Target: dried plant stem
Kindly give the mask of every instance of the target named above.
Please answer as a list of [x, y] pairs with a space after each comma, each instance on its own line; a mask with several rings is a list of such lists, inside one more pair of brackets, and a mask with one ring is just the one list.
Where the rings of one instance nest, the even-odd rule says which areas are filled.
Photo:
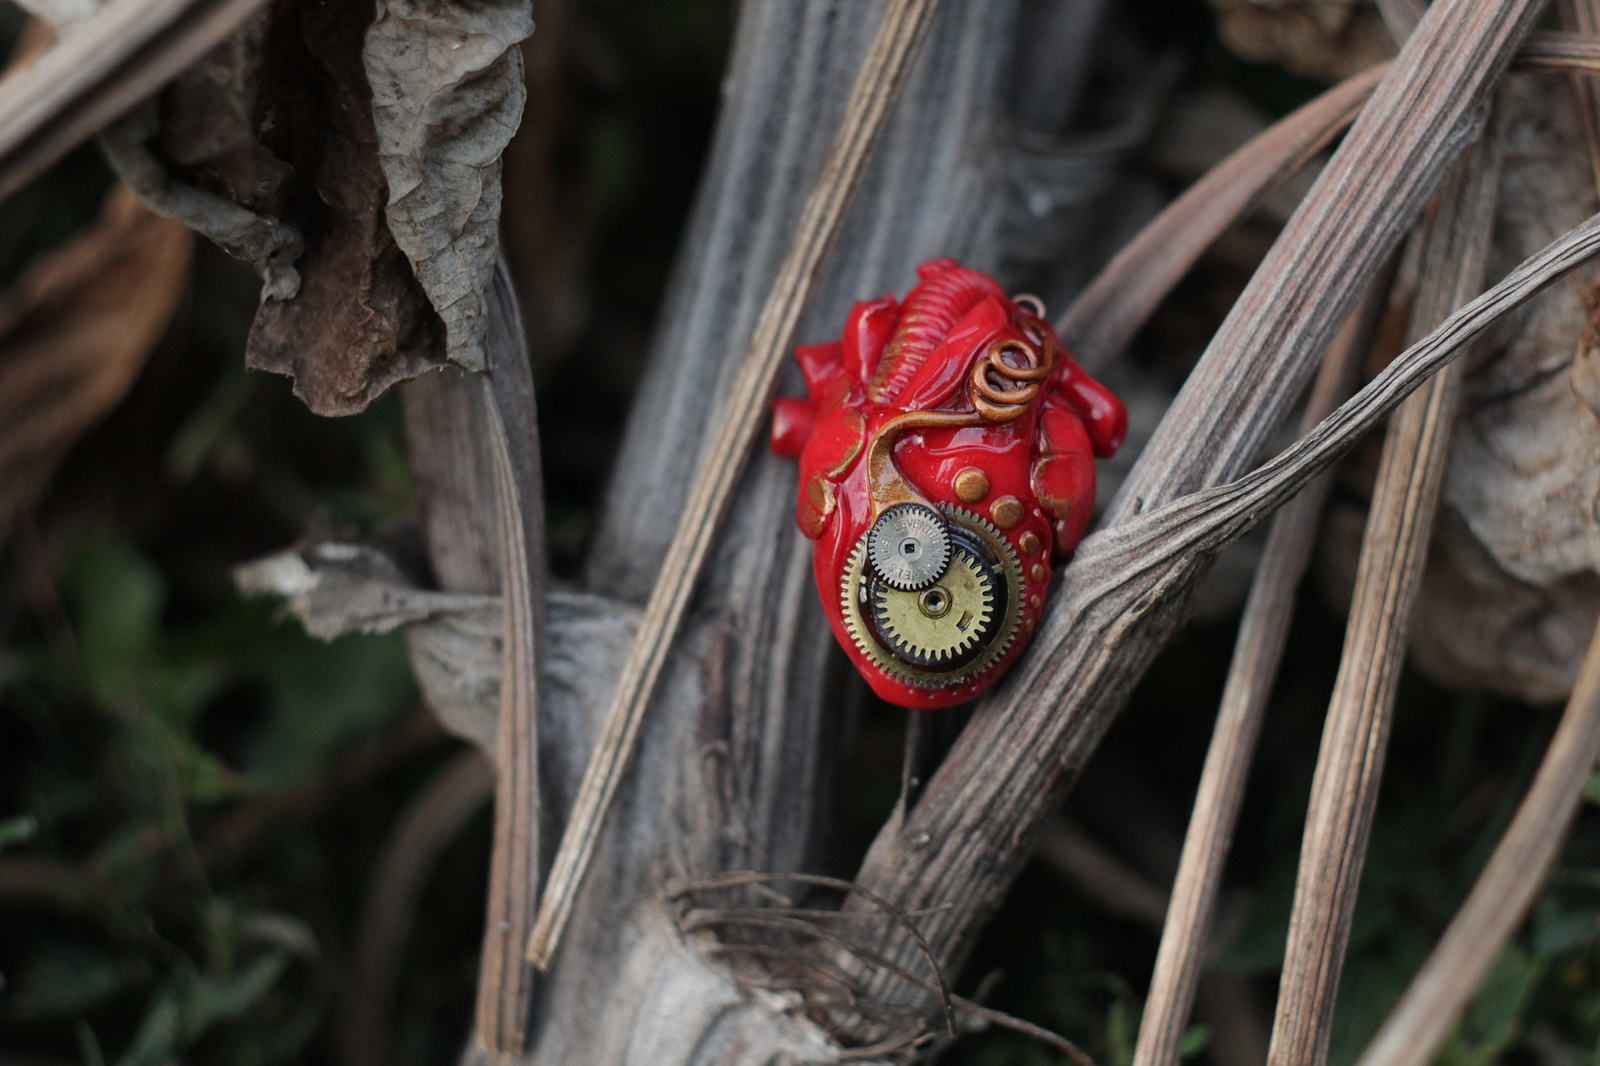
[[1154, 310], [1209, 245], [1257, 205], [1269, 192], [1300, 169], [1356, 118], [1389, 67], [1383, 63], [1350, 78], [1323, 93], [1256, 136], [1202, 176], [1166, 208], [1113, 258], [1056, 323], [1059, 334], [1080, 363], [1093, 372], [1115, 358]]
[[389, 1054], [393, 1001], [406, 939], [413, 925], [422, 891], [440, 856], [468, 820], [495, 794], [495, 770], [479, 752], [471, 749], [455, 757], [433, 776], [397, 820], [394, 832], [370, 875], [356, 954], [356, 968], [349, 1002], [339, 1016], [345, 1066], [383, 1066], [391, 1061]]
[[1592, 76], [1600, 73], [1600, 37], [1586, 31], [1582, 33], [1564, 32], [1538, 32], [1530, 35], [1516, 58], [1513, 69], [1527, 72], [1556, 73], [1566, 72]]
[[1600, 749], [1600, 633], [1598, 629], [1584, 659], [1576, 684], [1545, 757], [1521, 806], [1465, 902], [1423, 967], [1360, 1060], [1357, 1066], [1418, 1066], [1431, 1060], [1493, 961], [1522, 918], [1555, 859], [1581, 799], [1583, 789]]
[[841, 126], [803, 209], [791, 246], [759, 317], [717, 435], [702, 462], [651, 597], [557, 853], [534, 929], [527, 943], [527, 957], [542, 969], [549, 965], [571, 911], [605, 820], [637, 743], [639, 729], [695, 585], [757, 433], [801, 315], [815, 287], [824, 262], [938, 5], [936, 0], [891, 0], [853, 89]]
[[79, 144], [150, 95], [242, 25], [265, 0], [111, 0], [31, 65], [11, 71], [0, 84], [0, 198], [7, 197]]
[[[1460, 363], [1451, 363], [1401, 406], [1390, 422], [1363, 543], [1342, 658], [1327, 716], [1309, 807], [1268, 1066], [1319, 1066], [1326, 1058], [1335, 998], [1379, 785], [1411, 613], [1431, 537], [1459, 391]], [[1498, 186], [1499, 136], [1491, 135], [1461, 162], [1428, 223], [1417, 295], [1408, 329], [1417, 340], [1481, 290]]]
[[521, 950], [535, 912], [539, 874], [538, 687], [545, 602], [544, 514], [532, 379], [520, 313], [511, 281], [503, 263], [497, 266], [489, 296], [490, 331], [486, 341], [494, 370], [473, 380], [483, 391], [488, 417], [503, 603], [501, 688], [496, 751], [495, 822], [483, 948], [481, 953], [474, 1033], [475, 1048], [495, 1063], [523, 1049], [534, 975]]
[[[1308, 564], [1324, 503], [1331, 484], [1331, 473], [1324, 473], [1281, 509], [1273, 521], [1242, 618], [1234, 652], [1183, 847], [1135, 1049], [1134, 1066], [1177, 1066], [1181, 1042], [1194, 1000], [1225, 865], [1261, 725], [1285, 647], [1296, 592]], [[1302, 433], [1308, 433], [1350, 393], [1388, 291], [1381, 277], [1341, 329], [1325, 358], [1303, 416]]]

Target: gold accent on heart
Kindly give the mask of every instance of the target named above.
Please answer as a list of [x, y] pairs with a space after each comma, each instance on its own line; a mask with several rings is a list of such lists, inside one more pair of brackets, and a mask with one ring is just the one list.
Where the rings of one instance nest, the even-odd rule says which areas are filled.
[[952, 488], [957, 498], [966, 503], [977, 502], [987, 495], [990, 487], [990, 480], [984, 471], [975, 467], [968, 467], [958, 472], [952, 480]]
[[992, 520], [996, 526], [1002, 529], [1009, 529], [1014, 527], [1022, 521], [1025, 515], [1024, 507], [1020, 500], [1013, 496], [1003, 496], [992, 504], [990, 511]]

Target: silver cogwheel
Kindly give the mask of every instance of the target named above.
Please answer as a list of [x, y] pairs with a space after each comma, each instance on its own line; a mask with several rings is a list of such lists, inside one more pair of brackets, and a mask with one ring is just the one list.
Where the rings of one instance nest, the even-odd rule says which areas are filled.
[[870, 561], [879, 578], [890, 586], [903, 591], [918, 591], [932, 585], [946, 570], [950, 557], [950, 536], [942, 516], [929, 508], [918, 504], [899, 504], [883, 513], [868, 532], [868, 552]]

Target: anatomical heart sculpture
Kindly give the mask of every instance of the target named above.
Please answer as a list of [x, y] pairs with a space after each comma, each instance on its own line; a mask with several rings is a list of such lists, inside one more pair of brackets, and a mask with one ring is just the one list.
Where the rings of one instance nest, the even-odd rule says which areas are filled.
[[809, 399], [780, 398], [773, 403], [772, 449], [800, 459], [799, 525], [816, 544], [813, 562], [817, 585], [836, 637], [874, 690], [889, 702], [916, 709], [942, 708], [972, 699], [996, 681], [1026, 646], [1037, 624], [1050, 581], [1050, 564], [1068, 559], [1091, 519], [1095, 496], [1095, 458], [1113, 455], [1126, 434], [1125, 406], [1070, 358], [1033, 297], [1009, 298], [992, 278], [942, 258], [919, 267], [920, 281], [900, 303], [891, 294], [853, 306], [840, 341], [796, 349]]

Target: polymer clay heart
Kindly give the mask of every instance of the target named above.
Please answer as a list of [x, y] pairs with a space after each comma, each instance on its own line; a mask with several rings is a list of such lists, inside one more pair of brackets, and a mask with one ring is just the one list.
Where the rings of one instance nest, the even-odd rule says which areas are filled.
[[1048, 587], [1051, 563], [1068, 559], [1091, 519], [1095, 495], [1095, 458], [1113, 455], [1126, 433], [1124, 405], [1073, 362], [1032, 297], [1009, 298], [992, 278], [941, 258], [919, 267], [920, 281], [900, 303], [891, 294], [853, 306], [840, 341], [796, 349], [809, 397], [774, 401], [771, 449], [800, 459], [799, 525], [816, 544], [813, 561], [817, 585], [836, 638], [874, 690], [892, 704], [933, 710], [967, 701], [991, 686], [1018, 656], [1035, 630]]

